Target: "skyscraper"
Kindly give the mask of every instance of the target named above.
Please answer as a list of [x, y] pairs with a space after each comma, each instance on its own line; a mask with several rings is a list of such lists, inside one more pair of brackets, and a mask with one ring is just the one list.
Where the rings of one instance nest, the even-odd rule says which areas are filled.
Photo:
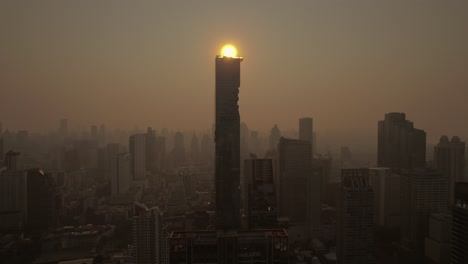
[[378, 122], [378, 167], [401, 168], [409, 169], [416, 168], [425, 168], [426, 156], [426, 135], [425, 131], [415, 128], [413, 122], [406, 120], [406, 115], [403, 113], [387, 113], [384, 120]]
[[239, 188], [240, 182], [240, 119], [238, 103], [238, 96], [240, 84], [240, 64], [243, 58], [237, 57], [216, 56], [215, 63], [215, 96], [216, 100], [215, 105], [215, 177], [216, 199], [216, 225], [218, 229], [236, 229], [240, 227], [240, 192]]
[[374, 263], [373, 240], [373, 191], [369, 183], [369, 169], [342, 169], [342, 176], [339, 200], [338, 217], [338, 229], [337, 254], [339, 263], [347, 264], [350, 263], [360, 264], [369, 263]]
[[115, 167], [113, 170], [114, 172], [111, 176], [111, 190], [113, 195], [122, 194], [126, 193], [130, 187], [131, 177], [131, 162], [132, 158], [129, 153], [122, 153], [124, 154], [119, 154], [112, 158], [115, 160], [113, 163]]
[[243, 190], [244, 196], [244, 211], [246, 215], [248, 228], [252, 229], [261, 228], [275, 228], [277, 219], [276, 200], [274, 181], [273, 159], [259, 159], [253, 158], [244, 160], [244, 186]]
[[134, 207], [135, 214], [133, 221], [133, 250], [134, 263], [143, 264], [168, 264], [168, 248], [166, 231], [163, 225], [163, 217], [158, 207], [154, 207], [149, 209], [144, 205], [137, 203], [136, 202]]
[[380, 227], [392, 228], [400, 226], [400, 214], [401, 178], [399, 174], [394, 173], [388, 168], [370, 168], [370, 184], [374, 192], [374, 223]]
[[433, 213], [446, 213], [448, 210], [447, 202], [448, 198], [448, 178], [444, 175], [434, 170], [417, 170], [401, 174], [401, 234], [403, 247], [409, 250], [409, 255], [414, 261], [419, 262], [424, 256], [424, 238], [428, 235], [429, 225], [429, 216]]
[[320, 224], [321, 210], [321, 180], [320, 176], [314, 177], [312, 169], [312, 151], [311, 144], [306, 141], [294, 139], [288, 139], [281, 137], [278, 147], [279, 162], [279, 171], [275, 181], [277, 198], [278, 212], [279, 217], [288, 219], [289, 225], [288, 233], [291, 241], [304, 241], [318, 236]]
[[131, 155], [131, 169], [133, 180], [144, 180], [146, 175], [146, 134], [135, 134], [130, 137], [129, 144], [129, 148]]
[[449, 206], [452, 206], [454, 202], [454, 190], [456, 182], [468, 182], [468, 181], [465, 177], [465, 143], [461, 141], [459, 137], [453, 137], [450, 142], [447, 136], [442, 136], [439, 143], [435, 146], [434, 151], [434, 158], [435, 168], [444, 174], [448, 178], [449, 182]]
[[454, 204], [452, 208], [452, 220], [451, 245], [452, 243], [451, 252], [451, 264], [466, 264], [468, 259], [468, 249], [467, 245], [468, 237], [468, 183], [464, 182], [462, 183], [456, 183], [454, 192], [455, 196], [455, 200]]
[[275, 124], [273, 128], [271, 129], [269, 139], [269, 149], [267, 150], [272, 150], [276, 149], [277, 146], [281, 136], [281, 133], [277, 125]]
[[299, 118], [299, 139], [302, 140], [308, 141], [311, 144], [312, 148], [312, 155], [314, 154], [314, 150], [313, 129], [313, 119], [309, 117]]

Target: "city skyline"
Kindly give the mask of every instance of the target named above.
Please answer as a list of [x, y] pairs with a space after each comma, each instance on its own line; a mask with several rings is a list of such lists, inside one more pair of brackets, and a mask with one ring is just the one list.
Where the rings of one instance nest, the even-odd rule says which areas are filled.
[[[250, 59], [243, 71], [243, 88], [240, 92], [240, 108], [242, 119], [255, 130], [266, 131], [275, 123], [284, 130], [294, 128], [296, 117], [313, 116], [318, 132], [334, 139], [364, 143], [377, 140], [372, 130], [381, 113], [404, 112], [428, 132], [428, 142], [436, 142], [442, 134], [468, 135], [468, 127], [461, 120], [468, 110], [456, 106], [465, 104], [463, 94], [467, 80], [463, 70], [468, 60], [467, 19], [463, 12], [468, 4], [454, 1], [449, 4], [432, 1], [422, 3], [357, 1], [355, 5], [318, 2], [298, 2], [294, 5], [274, 1], [269, 5], [241, 2], [237, 5], [225, 3], [213, 4], [208, 1], [196, 6], [191, 3], [125, 3], [111, 6], [104, 2], [94, 5], [89, 2], [57, 4], [49, 0], [25, 6], [16, 1], [2, 3], [1, 13], [2, 43], [1, 85], [3, 92], [0, 113], [7, 113], [18, 104], [31, 106], [41, 118], [35, 118], [27, 111], [18, 111], [14, 114], [0, 116], [5, 128], [45, 131], [63, 117], [73, 120], [70, 128], [85, 127], [92, 123], [104, 123], [111, 128], [122, 128], [124, 123], [142, 128], [153, 124], [176, 129], [209, 129], [214, 122], [212, 94], [212, 67], [208, 58], [226, 42], [238, 46], [240, 55]], [[165, 109], [187, 109], [167, 118]], [[354, 120], [352, 125], [341, 120]], [[202, 119], [193, 118], [200, 115], [207, 116]], [[285, 109], [282, 105], [295, 105]], [[416, 106], [413, 102], [425, 102]]]

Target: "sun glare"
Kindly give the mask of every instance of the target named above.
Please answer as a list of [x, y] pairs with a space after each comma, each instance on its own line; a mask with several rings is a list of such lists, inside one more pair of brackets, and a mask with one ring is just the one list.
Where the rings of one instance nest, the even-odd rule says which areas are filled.
[[229, 44], [222, 47], [221, 53], [223, 57], [236, 57], [237, 55], [237, 49], [232, 45]]

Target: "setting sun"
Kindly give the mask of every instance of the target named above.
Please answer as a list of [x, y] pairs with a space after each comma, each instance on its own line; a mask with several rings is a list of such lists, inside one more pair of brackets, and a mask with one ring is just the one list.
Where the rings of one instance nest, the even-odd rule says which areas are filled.
[[221, 55], [224, 57], [236, 57], [237, 55], [237, 50], [233, 45], [227, 44], [228, 45], [224, 45], [221, 51]]

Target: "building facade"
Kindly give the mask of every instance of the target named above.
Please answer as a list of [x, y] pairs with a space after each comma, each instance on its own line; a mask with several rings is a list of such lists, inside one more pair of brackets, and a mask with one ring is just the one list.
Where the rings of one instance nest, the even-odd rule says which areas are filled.
[[400, 223], [400, 212], [401, 178], [399, 174], [393, 172], [388, 168], [370, 168], [370, 184], [374, 192], [374, 223], [380, 227], [391, 228], [399, 227]]
[[405, 113], [387, 113], [384, 120], [378, 122], [378, 167], [401, 168], [407, 169], [420, 168], [425, 168], [426, 160], [426, 135], [425, 131], [415, 128], [413, 122], [407, 120]]
[[240, 227], [240, 118], [238, 102], [238, 96], [240, 84], [240, 64], [243, 59], [239, 57], [229, 57], [217, 56], [215, 60], [215, 99], [216, 97], [215, 106], [216, 111], [215, 116], [215, 181], [216, 197], [215, 201], [216, 205], [216, 225], [217, 229], [236, 229]]
[[135, 134], [130, 137], [129, 142], [129, 148], [131, 156], [131, 168], [132, 176], [133, 180], [138, 181], [144, 180], [146, 176], [146, 134]]
[[455, 200], [454, 205], [452, 208], [452, 222], [451, 229], [452, 227], [451, 238], [451, 264], [463, 264], [467, 263], [468, 257], [468, 248], [467, 244], [468, 238], [468, 183], [457, 183], [455, 186]]
[[338, 263], [346, 264], [353, 263], [358, 264], [375, 263], [374, 252], [374, 242], [373, 238], [374, 232], [374, 222], [373, 218], [374, 214], [373, 190], [370, 184], [369, 173], [369, 169], [343, 169], [341, 176], [342, 180], [339, 194], [338, 215], [338, 224], [337, 231], [338, 235], [337, 250]]

